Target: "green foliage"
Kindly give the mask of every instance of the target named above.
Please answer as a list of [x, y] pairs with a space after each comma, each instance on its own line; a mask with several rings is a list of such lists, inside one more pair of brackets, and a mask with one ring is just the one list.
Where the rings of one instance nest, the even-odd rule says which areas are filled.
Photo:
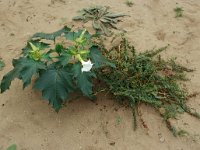
[[[13, 60], [13, 69], [4, 76], [2, 80], [0, 85], [1, 93], [5, 92], [10, 86], [12, 81], [17, 78], [23, 81], [23, 86], [24, 88], [30, 84], [33, 77], [37, 80], [33, 83], [33, 88], [42, 91], [42, 97], [47, 100], [53, 107], [57, 111], [59, 110], [64, 102], [69, 99], [70, 93], [78, 91], [82, 92], [86, 96], [90, 98], [94, 98], [93, 93], [93, 86], [92, 79], [96, 76], [93, 69], [99, 68], [106, 65], [114, 66], [112, 63], [108, 62], [104, 56], [101, 53], [98, 47], [92, 41], [93, 36], [89, 34], [86, 30], [71, 31], [71, 28], [66, 27], [56, 32], [47, 34], [45, 33], [38, 33], [34, 34], [32, 38], [28, 41], [26, 46], [22, 50], [22, 54], [20, 58]], [[55, 38], [59, 36], [65, 38], [65, 41], [72, 44], [65, 46], [63, 45], [65, 44], [55, 43]], [[54, 40], [54, 45], [49, 44], [44, 42], [46, 40]], [[54, 49], [49, 48], [55, 46]]]
[[5, 67], [5, 63], [0, 59], [0, 71]]
[[24, 54], [28, 54], [31, 50], [32, 52], [32, 48], [30, 43], [34, 44], [33, 45], [41, 50], [43, 50], [49, 47], [49, 44], [41, 42], [40, 42], [39, 38], [38, 40], [32, 40], [28, 41], [26, 47], [25, 46], [22, 50]]
[[10, 146], [5, 150], [16, 150], [17, 148], [16, 144], [14, 144]]
[[92, 94], [92, 90], [93, 84], [92, 86], [91, 79], [92, 77], [96, 77], [96, 75], [94, 73], [90, 72], [83, 72], [82, 74], [81, 69], [81, 65], [82, 64], [78, 63], [74, 65], [72, 69], [73, 69], [74, 78], [78, 79], [77, 80], [76, 83], [78, 87], [82, 92], [85, 96], [92, 98], [93, 97]]
[[[196, 112], [192, 112], [190, 108], [186, 105], [186, 101], [188, 97], [185, 91], [181, 88], [177, 82], [182, 80], [182, 78], [177, 78], [181, 75], [183, 75], [185, 71], [193, 71], [186, 68], [177, 64], [176, 64], [174, 60], [164, 61], [158, 54], [167, 48], [167, 47], [162, 48], [157, 50], [148, 51], [141, 53], [137, 54], [133, 46], [132, 47], [124, 37], [120, 44], [107, 51], [107, 55], [108, 59], [112, 61], [116, 64], [116, 68], [105, 67], [105, 68], [98, 72], [98, 77], [105, 82], [108, 86], [108, 88], [115, 97], [119, 102], [123, 102], [128, 100], [129, 106], [133, 109], [134, 123], [136, 128], [136, 122], [137, 108], [139, 104], [144, 103], [151, 106], [160, 112], [161, 115], [164, 119], [166, 121], [171, 118], [176, 118], [177, 114], [181, 113], [186, 112], [200, 119], [200, 115]], [[171, 131], [174, 130], [173, 126], [168, 126]]]
[[32, 39], [35, 38], [37, 38], [49, 40], [55, 40], [55, 38], [62, 35], [63, 34], [65, 34], [69, 32], [70, 31], [72, 30], [68, 27], [66, 26], [61, 29], [57, 31], [52, 33], [48, 33], [48, 34], [46, 33], [42, 33], [42, 32], [34, 34], [32, 37]]
[[[34, 34], [28, 41], [26, 45], [22, 50], [21, 56], [17, 59], [13, 59], [13, 69], [5, 75], [4, 75], [0, 85], [0, 92], [2, 93], [9, 89], [12, 81], [16, 79], [22, 80], [24, 88], [31, 84], [32, 79], [34, 79], [33, 88], [42, 92], [42, 97], [48, 101], [57, 112], [61, 108], [64, 103], [70, 99], [70, 94], [77, 91], [91, 99], [94, 99], [93, 88], [93, 79], [98, 78], [106, 83], [108, 89], [120, 103], [127, 102], [132, 109], [134, 130], [137, 126], [137, 115], [139, 116], [138, 106], [142, 103], [149, 105], [156, 109], [164, 119], [168, 128], [176, 136], [183, 136], [188, 133], [183, 130], [177, 131], [168, 119], [172, 118], [176, 118], [178, 114], [186, 112], [200, 120], [200, 114], [191, 109], [186, 105], [186, 101], [189, 97], [186, 91], [179, 86], [178, 82], [188, 81], [184, 72], [194, 71], [176, 63], [174, 58], [168, 61], [163, 60], [159, 54], [168, 47], [165, 47], [155, 50], [148, 51], [138, 54], [124, 37], [120, 44], [105, 52], [106, 58], [100, 50], [101, 48], [93, 39], [102, 33], [108, 36], [111, 35], [111, 28], [117, 29], [116, 24], [122, 20], [118, 19], [127, 15], [121, 14], [117, 14], [109, 12], [109, 7], [95, 6], [96, 7], [85, 8], [80, 11], [80, 16], [74, 17], [73, 20], [86, 22], [91, 21], [93, 27], [98, 33], [92, 36], [87, 30], [70, 31], [72, 30], [66, 26], [56, 32], [50, 33], [44, 33], [42, 32]], [[182, 17], [183, 9], [177, 6], [174, 10], [177, 17]], [[127, 6], [131, 7], [134, 3], [130, 0], [126, 1]], [[7, 150], [16, 150], [16, 144], [10, 146]], [[118, 126], [122, 121], [119, 115], [116, 120]], [[65, 39], [60, 43], [55, 39], [59, 37]], [[0, 70], [6, 65], [0, 60]], [[141, 119], [143, 126], [147, 126]]]
[[55, 109], [57, 111], [60, 109], [62, 104], [66, 99], [69, 95], [68, 94], [74, 90], [74, 86], [72, 81], [72, 76], [68, 68], [60, 68], [58, 69], [54, 67], [51, 68], [51, 67], [41, 73], [41, 75], [36, 81], [34, 85], [34, 89], [36, 89], [42, 91], [42, 94], [43, 98], [48, 100], [49, 102]]
[[101, 32], [106, 35], [108, 36], [111, 35], [111, 31], [108, 29], [111, 28], [117, 29], [118, 28], [114, 25], [121, 21], [121, 20], [117, 18], [127, 16], [123, 14], [117, 14], [109, 12], [109, 7], [98, 6], [94, 6], [96, 7], [85, 8], [80, 11], [79, 10], [80, 15], [73, 18], [73, 20], [78, 21], [80, 20], [84, 22], [92, 21], [92, 25], [95, 30]]
[[111, 63], [102, 55], [100, 51], [99, 51], [97, 46], [94, 46], [90, 48], [90, 55], [91, 59], [94, 63], [94, 68], [98, 68], [105, 65], [112, 66], [110, 67], [115, 68], [115, 64]]
[[180, 7], [176, 7], [174, 10], [176, 14], [176, 16], [174, 17], [178, 18], [183, 16], [183, 12], [184, 10]]
[[21, 57], [18, 59], [14, 59], [13, 62], [14, 69], [9, 72], [9, 73], [4, 76], [1, 82], [0, 89], [1, 87], [1, 93], [2, 93], [8, 89], [9, 89], [12, 80], [14, 80], [16, 78], [21, 79], [23, 82], [23, 86], [24, 88], [28, 85], [30, 84], [33, 74], [34, 75], [38, 73], [39, 73], [39, 71], [43, 70], [47, 67], [41, 62], [32, 60], [25, 57]]

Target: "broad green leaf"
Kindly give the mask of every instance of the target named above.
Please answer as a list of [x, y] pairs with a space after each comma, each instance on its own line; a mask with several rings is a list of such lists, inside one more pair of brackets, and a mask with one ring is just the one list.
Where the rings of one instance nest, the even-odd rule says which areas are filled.
[[97, 46], [92, 46], [90, 49], [90, 57], [92, 61], [93, 64], [94, 62], [94, 68], [97, 68], [107, 65], [111, 67], [115, 68], [115, 64], [114, 64], [110, 62], [103, 56], [101, 52], [98, 48]]
[[1, 82], [0, 89], [1, 89], [1, 93], [5, 92], [10, 87], [12, 80], [14, 80], [16, 78], [22, 79], [23, 83], [23, 87], [25, 88], [28, 84], [30, 84], [32, 76], [37, 73], [41, 70], [45, 69], [45, 65], [43, 63], [39, 62], [26, 58], [20, 58], [16, 60], [14, 58], [13, 63], [14, 68], [4, 76]]
[[65, 52], [66, 53], [62, 53], [59, 58], [59, 60], [62, 66], [66, 66], [69, 62], [69, 61], [71, 58], [72, 57], [69, 53]]
[[16, 144], [14, 144], [10, 146], [5, 150], [16, 150], [17, 148]]
[[31, 43], [40, 50], [41, 50], [45, 49], [49, 47], [49, 44], [42, 42], [39, 41], [41, 40], [30, 40], [29, 42], [28, 40], [26, 47], [22, 49], [24, 55], [25, 53], [25, 55], [28, 54], [32, 49], [32, 48], [30, 44]]
[[68, 40], [74, 41], [74, 40], [80, 36], [81, 35], [75, 32], [67, 32], [69, 33], [65, 34], [65, 38]]
[[1, 82], [0, 89], [1, 87], [1, 93], [5, 92], [8, 88], [9, 90], [9, 88], [11, 84], [12, 80], [14, 80], [14, 79], [19, 77], [19, 71], [21, 70], [18, 70], [15, 68], [12, 70], [4, 76]]
[[36, 80], [34, 87], [34, 89], [36, 89], [42, 91], [42, 95], [44, 99], [48, 100], [55, 110], [57, 111], [61, 108], [62, 104], [66, 99], [68, 96], [68, 94], [74, 90], [74, 84], [73, 86], [72, 76], [68, 69], [64, 68], [60, 69], [52, 68], [49, 69], [42, 72], [40, 77]]
[[20, 76], [23, 82], [23, 86], [24, 88], [31, 83], [32, 76], [38, 73], [39, 73], [40, 70], [45, 70], [46, 68], [45, 64], [41, 62], [32, 60], [30, 59], [24, 59], [22, 62], [21, 66], [19, 66], [23, 68], [22, 69], [20, 73]]
[[0, 89], [1, 89], [1, 93], [5, 92], [8, 88], [9, 90], [10, 84], [11, 86], [11, 81], [15, 79], [15, 78], [19, 78], [20, 76], [20, 72], [22, 69], [19, 64], [20, 64], [19, 60], [15, 60], [14, 58], [13, 63], [14, 69], [7, 73], [3, 78], [1, 82]]
[[80, 63], [77, 63], [73, 65], [72, 71], [74, 75], [75, 79], [76, 77], [76, 82], [77, 86], [84, 95], [90, 98], [94, 97], [93, 96], [93, 92], [92, 88], [93, 86], [92, 81], [92, 77], [96, 77], [94, 73], [90, 72], [81, 72], [81, 67], [82, 67]]
[[79, 62], [75, 64], [74, 64], [72, 68], [72, 71], [75, 78], [77, 78], [81, 73], [81, 67], [82, 67], [80, 62]]
[[[75, 40], [80, 37], [80, 36], [83, 31], [84, 30], [78, 30], [78, 32], [74, 32], [73, 30], [73, 32], [69, 32], [65, 34], [65, 38], [68, 40], [74, 41]], [[91, 38], [91, 36], [87, 30], [84, 35], [84, 38], [89, 39]]]
[[44, 32], [37, 33], [32, 36], [32, 38], [37, 38], [49, 40], [55, 40], [56, 37], [61, 36], [64, 32], [65, 34], [71, 30], [71, 29], [66, 26], [65, 27], [55, 32], [51, 33], [42, 33]]
[[85, 96], [92, 98], [93, 91], [92, 89], [93, 85], [91, 80], [91, 76], [90, 72], [82, 72], [77, 78], [77, 84], [79, 88]]

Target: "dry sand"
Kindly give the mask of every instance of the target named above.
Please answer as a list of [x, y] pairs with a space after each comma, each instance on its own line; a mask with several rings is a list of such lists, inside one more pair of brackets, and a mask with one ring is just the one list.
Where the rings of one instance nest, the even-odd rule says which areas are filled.
[[[41, 95], [37, 92], [32, 91], [30, 86], [23, 91], [22, 84], [19, 80], [15, 80], [12, 84], [11, 89], [5, 93], [0, 95], [0, 150], [4, 150], [10, 145], [14, 143], [18, 145], [18, 150], [121, 150], [200, 150], [200, 121], [186, 114], [182, 115], [176, 120], [173, 121], [174, 125], [180, 128], [187, 130], [190, 134], [189, 136], [175, 138], [167, 128], [165, 124], [160, 117], [152, 108], [145, 106], [141, 108], [143, 117], [149, 127], [148, 131], [139, 124], [138, 130], [133, 132], [131, 110], [118, 105], [107, 95], [102, 94], [98, 96], [96, 104], [85, 98], [81, 98], [70, 103], [57, 114], [45, 101], [41, 99]], [[167, 51], [163, 53], [164, 57], [178, 57], [178, 61], [185, 65], [196, 69], [194, 73], [189, 74], [190, 81], [185, 84], [190, 92], [200, 92], [200, 0], [134, 0], [134, 7], [128, 7], [124, 4], [124, 0], [47, 0], [0, 0], [0, 55], [6, 63], [6, 67], [0, 73], [0, 78], [12, 68], [11, 63], [12, 59], [18, 57], [28, 38], [35, 33], [40, 31], [45, 32], [51, 32], [61, 28], [65, 24], [70, 24], [73, 17], [79, 9], [96, 4], [106, 5], [111, 7], [112, 11], [126, 13], [132, 17], [123, 18], [124, 22], [120, 23], [119, 27], [128, 31], [127, 35], [138, 50], [144, 50], [171, 44]], [[200, 113], [200, 95], [187, 102], [191, 107], [196, 108]], [[177, 19], [173, 10], [177, 5], [184, 8], [183, 17]]]

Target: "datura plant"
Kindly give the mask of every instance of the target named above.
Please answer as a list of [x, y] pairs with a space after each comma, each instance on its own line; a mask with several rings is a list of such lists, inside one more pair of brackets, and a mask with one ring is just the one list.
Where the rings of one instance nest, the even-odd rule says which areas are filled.
[[[72, 29], [65, 27], [60, 30], [53, 33], [48, 34], [42, 33], [38, 33], [34, 34], [32, 38], [28, 41], [26, 46], [22, 50], [21, 56], [17, 59], [13, 59], [12, 63], [14, 68], [4, 76], [1, 82], [0, 88], [2, 93], [9, 89], [12, 80], [16, 78], [22, 80], [23, 84], [23, 88], [27, 87], [31, 82], [34, 77], [33, 89], [40, 90], [42, 93], [42, 97], [47, 100], [53, 107], [57, 111], [61, 108], [62, 104], [69, 99], [70, 93], [78, 91], [82, 92], [83, 95], [94, 99], [92, 87], [93, 89], [92, 79], [96, 77], [95, 70], [103, 66], [108, 65], [114, 68], [113, 64], [108, 62], [99, 49], [99, 47], [92, 42], [93, 35], [91, 35], [85, 30], [79, 30], [76, 32], [70, 30]], [[57, 37], [64, 38], [64, 42], [60, 43], [56, 42]], [[49, 44], [49, 41], [53, 41], [53, 44]]]

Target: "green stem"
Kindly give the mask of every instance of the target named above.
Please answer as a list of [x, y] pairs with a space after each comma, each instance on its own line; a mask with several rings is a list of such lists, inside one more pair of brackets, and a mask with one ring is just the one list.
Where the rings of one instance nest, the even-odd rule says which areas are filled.
[[82, 63], [84, 61], [79, 53], [78, 55], [77, 53], [76, 58]]

